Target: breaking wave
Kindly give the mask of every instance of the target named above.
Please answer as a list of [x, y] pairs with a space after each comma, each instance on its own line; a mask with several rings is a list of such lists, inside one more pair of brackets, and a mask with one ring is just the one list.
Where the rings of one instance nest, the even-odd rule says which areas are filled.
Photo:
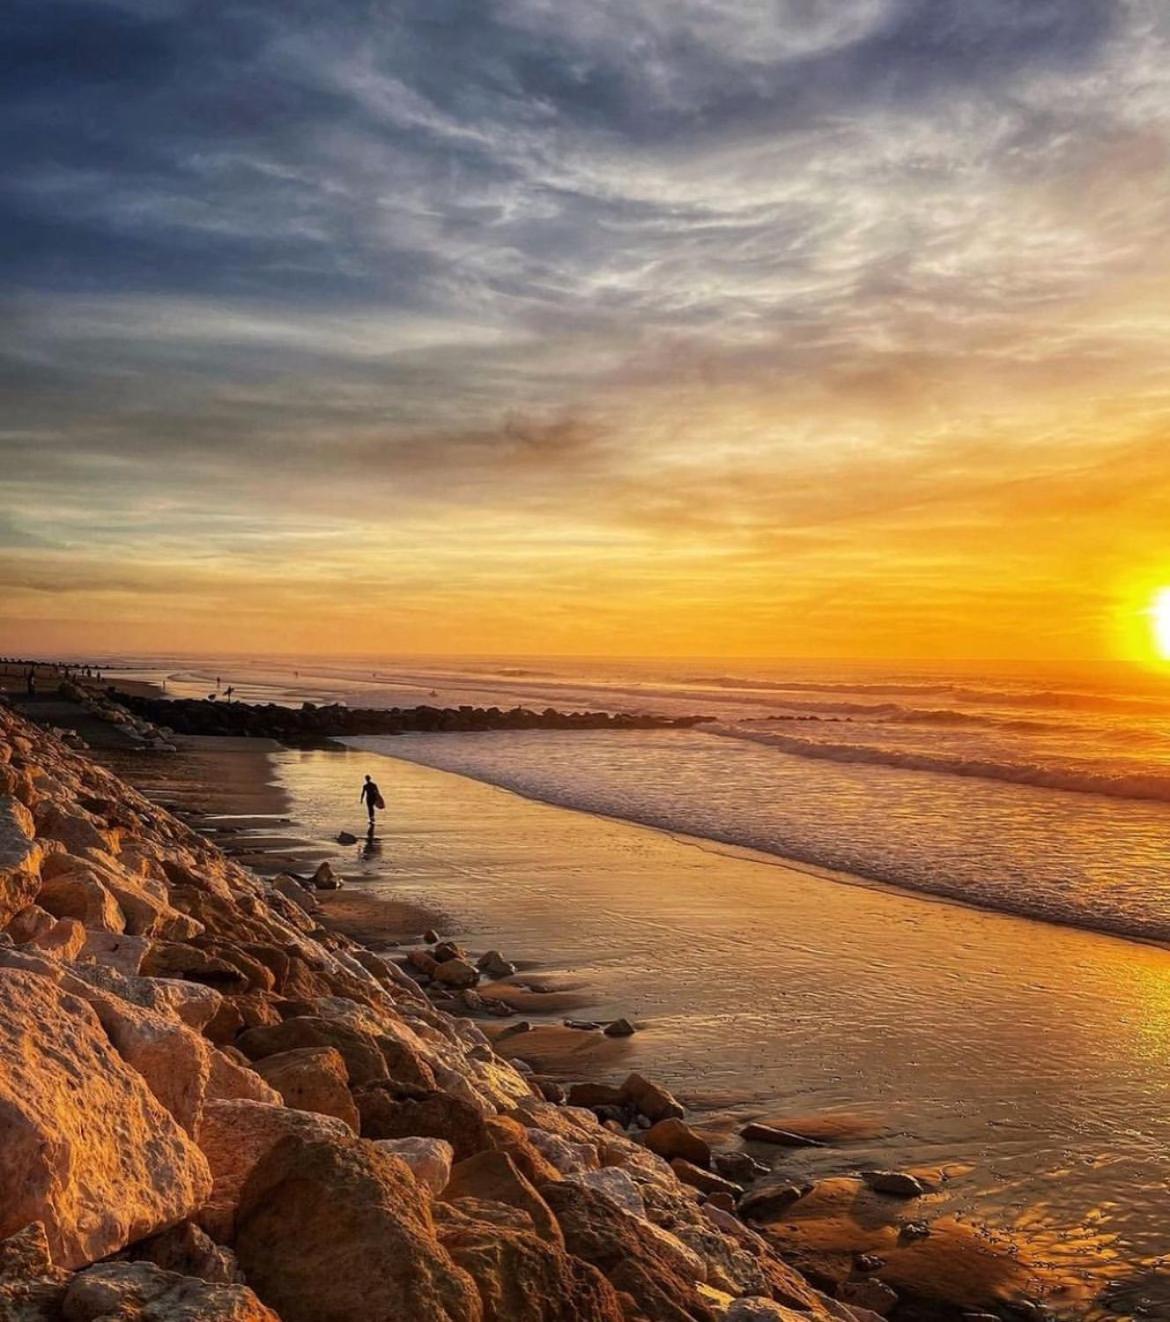
[[763, 733], [734, 726], [709, 725], [706, 732], [761, 744], [794, 756], [844, 763], [857, 763], [983, 779], [1075, 793], [1103, 795], [1112, 798], [1170, 802], [1170, 773], [1151, 771], [1135, 772], [1033, 762], [1018, 762], [885, 748], [876, 745], [812, 740], [776, 733]]

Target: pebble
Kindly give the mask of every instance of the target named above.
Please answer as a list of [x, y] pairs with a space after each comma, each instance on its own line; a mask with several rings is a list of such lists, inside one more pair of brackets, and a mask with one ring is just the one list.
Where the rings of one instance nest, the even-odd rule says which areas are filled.
[[613, 1037], [627, 1037], [632, 1035], [637, 1031], [627, 1018], [620, 1018], [606, 1025], [603, 1031], [606, 1036]]

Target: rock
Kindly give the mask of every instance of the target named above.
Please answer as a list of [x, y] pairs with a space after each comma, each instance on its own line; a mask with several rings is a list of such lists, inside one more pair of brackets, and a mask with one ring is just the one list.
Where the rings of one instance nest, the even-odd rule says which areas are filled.
[[170, 1229], [133, 1245], [128, 1254], [129, 1260], [149, 1262], [166, 1271], [197, 1278], [212, 1284], [243, 1284], [243, 1277], [234, 1254], [231, 1250], [215, 1243], [194, 1222], [185, 1221]]
[[522, 1174], [535, 1186], [548, 1180], [560, 1178], [560, 1172], [533, 1142], [528, 1129], [513, 1118], [501, 1115], [486, 1117], [485, 1124], [489, 1146], [492, 1150], [508, 1153]]
[[724, 1316], [723, 1322], [807, 1322], [808, 1314], [791, 1309], [764, 1297], [744, 1297], [734, 1301]]
[[353, 1137], [347, 1125], [338, 1119], [249, 1100], [206, 1103], [198, 1132], [199, 1145], [207, 1160], [213, 1181], [209, 1197], [194, 1219], [216, 1241], [231, 1240], [236, 1211], [243, 1188], [253, 1169], [280, 1141], [291, 1136], [312, 1140]]
[[210, 1056], [210, 1070], [205, 1101], [252, 1100], [274, 1105], [283, 1105], [283, 1099], [248, 1063], [241, 1053], [230, 1054], [234, 1049], [213, 1049]]
[[379, 1149], [403, 1160], [410, 1168], [416, 1179], [427, 1187], [433, 1195], [438, 1195], [445, 1189], [450, 1179], [454, 1154], [451, 1144], [442, 1139], [418, 1137], [371, 1140]]
[[837, 1298], [846, 1305], [862, 1307], [882, 1317], [890, 1313], [898, 1302], [898, 1295], [892, 1288], [877, 1278], [859, 1280], [849, 1280], [842, 1283], [837, 1290]]
[[194, 1135], [205, 1098], [211, 1071], [212, 1048], [206, 1040], [182, 1023], [156, 1011], [94, 989], [86, 995], [113, 1046], [124, 1061], [142, 1077], [160, 1102], [188, 1134]]
[[711, 1157], [710, 1148], [706, 1141], [680, 1119], [669, 1118], [657, 1121], [645, 1134], [645, 1144], [649, 1150], [666, 1159], [682, 1158], [695, 1166], [705, 1168], [709, 1166]]
[[859, 1173], [860, 1177], [869, 1188], [878, 1193], [905, 1198], [916, 1198], [928, 1193], [925, 1185], [914, 1176], [903, 1172], [880, 1170], [866, 1170]]
[[603, 1031], [605, 1035], [613, 1038], [633, 1036], [637, 1030], [634, 1025], [626, 1018], [619, 1018], [606, 1025]]
[[601, 1022], [569, 1019], [563, 1021], [565, 1027], [576, 1030], [586, 1032], [595, 1032], [600, 1030], [602, 1026]]
[[653, 1322], [716, 1322], [717, 1312], [701, 1295], [686, 1255], [698, 1261], [675, 1237], [622, 1211], [610, 1198], [599, 1192], [568, 1181], [547, 1184], [539, 1190], [558, 1219], [568, 1252], [597, 1267], [617, 1290], [631, 1296], [641, 1314]]
[[603, 1194], [629, 1214], [641, 1218], [645, 1217], [646, 1211], [640, 1188], [629, 1172], [618, 1167], [610, 1167], [599, 1170], [588, 1170], [571, 1174], [568, 1178], [575, 1182], [596, 1190]]
[[338, 842], [343, 845], [352, 845], [357, 843], [357, 836], [347, 831], [341, 829], [336, 838]]
[[745, 1140], [782, 1146], [801, 1147], [823, 1147], [827, 1145], [822, 1141], [790, 1131], [757, 1122], [751, 1122], [740, 1131]]
[[47, 1274], [53, 1270], [50, 1248], [44, 1224], [38, 1221], [30, 1223], [0, 1242], [0, 1280], [12, 1279], [20, 1276], [29, 1277]]
[[432, 973], [437, 982], [449, 987], [460, 988], [472, 987], [479, 982], [479, 974], [473, 965], [461, 958], [451, 958], [438, 963]]
[[63, 807], [44, 798], [34, 811], [39, 838], [60, 841], [68, 855], [81, 856], [91, 849], [105, 853], [116, 854], [122, 832], [116, 828], [107, 830], [102, 828], [97, 820], [83, 810]]
[[500, 952], [496, 950], [486, 952], [477, 960], [476, 966], [483, 975], [491, 979], [495, 980], [511, 977], [516, 973], [516, 965], [504, 959]]
[[350, 1082], [355, 1088], [387, 1077], [388, 1071], [385, 1059], [378, 1045], [371, 1036], [342, 1023], [313, 1016], [298, 1016], [274, 1025], [248, 1029], [235, 1041], [238, 1048], [254, 1062], [276, 1054], [307, 1047], [333, 1047], [343, 1058]]
[[150, 938], [138, 936], [127, 936], [123, 934], [87, 930], [85, 944], [80, 953], [80, 958], [110, 967], [127, 976], [139, 975], [143, 961], [152, 945]]
[[736, 1151], [715, 1154], [713, 1160], [716, 1170], [725, 1177], [739, 1184], [747, 1184], [770, 1173], [770, 1168], [754, 1159], [747, 1153]]
[[407, 952], [406, 959], [408, 964], [419, 972], [429, 977], [433, 975], [438, 966], [438, 962], [427, 950], [415, 949]]
[[348, 1087], [348, 1075], [344, 1059], [335, 1047], [306, 1047], [278, 1053], [256, 1061], [256, 1072], [279, 1093], [288, 1107], [335, 1117], [344, 1121], [356, 1134], [360, 1127], [360, 1117]]
[[136, 1072], [114, 1050], [91, 1007], [42, 976], [7, 970], [0, 979], [0, 1106], [0, 1236], [6, 1236], [33, 1221], [43, 1221], [55, 1264], [68, 1268], [93, 1261], [190, 1215], [205, 1199], [212, 1184], [206, 1160]]
[[250, 1288], [242, 1285], [210, 1284], [202, 1280], [161, 1269], [150, 1262], [99, 1263], [75, 1275], [64, 1294], [63, 1313], [64, 1322], [203, 1322], [281, 1322], [277, 1315], [262, 1304]]
[[433, 929], [428, 929], [423, 935], [423, 940], [428, 944], [433, 946], [437, 944], [441, 941], [440, 935]]
[[455, 942], [447, 941], [436, 942], [433, 952], [433, 956], [436, 962], [440, 964], [453, 959], [467, 960], [467, 952]]
[[335, 890], [340, 888], [340, 882], [327, 861], [323, 861], [318, 867], [314, 873], [311, 880], [313, 887], [319, 890]]
[[63, 873], [45, 881], [37, 895], [37, 902], [40, 907], [59, 918], [75, 918], [87, 929], [121, 934], [125, 929], [125, 917], [115, 898], [101, 881], [92, 873], [76, 871]]
[[714, 1192], [707, 1195], [704, 1200], [704, 1205], [716, 1208], [729, 1213], [734, 1213], [736, 1206], [736, 1197], [727, 1192]]
[[151, 944], [145, 954], [140, 967], [142, 975], [155, 978], [169, 978], [190, 980], [212, 988], [227, 996], [247, 992], [250, 978], [236, 966], [212, 954], [186, 943], [165, 941], [156, 941]]
[[0, 1318], [7, 1322], [60, 1322], [62, 1299], [71, 1274], [52, 1265], [47, 1237], [43, 1223], [34, 1222], [15, 1234], [0, 1242]]
[[738, 1210], [741, 1218], [759, 1221], [766, 1221], [779, 1218], [794, 1204], [806, 1195], [813, 1186], [809, 1185], [798, 1186], [790, 1183], [773, 1182], [752, 1189], [739, 1201]]
[[476, 1283], [454, 1263], [437, 1240], [429, 1209], [429, 1196], [402, 1161], [358, 1139], [309, 1142], [287, 1138], [257, 1165], [245, 1187], [237, 1219], [236, 1250], [248, 1281], [286, 1322], [327, 1322], [331, 1320], [409, 1318], [413, 1322], [481, 1322], [483, 1311]]
[[676, 1157], [670, 1160], [670, 1166], [680, 1181], [707, 1194], [721, 1194], [736, 1199], [744, 1193], [742, 1187], [718, 1175], [696, 1165], [681, 1157]]
[[593, 1109], [599, 1107], [621, 1107], [630, 1103], [622, 1089], [604, 1084], [589, 1082], [572, 1084], [568, 1092], [568, 1101], [571, 1106]]
[[671, 1118], [683, 1119], [685, 1112], [684, 1108], [667, 1090], [647, 1080], [639, 1074], [631, 1073], [622, 1086], [623, 1095], [643, 1114], [653, 1122]]
[[546, 1240], [563, 1247], [563, 1240], [557, 1220], [537, 1190], [521, 1173], [508, 1154], [497, 1151], [483, 1151], [459, 1162], [452, 1168], [451, 1177], [440, 1198], [447, 1202], [467, 1197], [504, 1203], [518, 1208], [529, 1215], [536, 1233]]
[[0, 928], [6, 927], [13, 917], [35, 899], [40, 886], [40, 866], [45, 848], [35, 840], [35, 824], [32, 815], [24, 805], [14, 798], [0, 796]]
[[17, 945], [35, 942], [37, 938], [48, 933], [59, 920], [36, 904], [29, 904], [17, 912], [10, 920], [5, 930]]
[[463, 1217], [444, 1221], [439, 1228], [440, 1241], [456, 1263], [472, 1277], [479, 1289], [485, 1322], [624, 1322], [625, 1314], [615, 1290], [598, 1270], [529, 1232]]
[[393, 1085], [376, 1085], [356, 1090], [354, 1096], [360, 1112], [362, 1137], [379, 1139], [420, 1136], [444, 1139], [452, 1145], [456, 1161], [462, 1161], [492, 1145], [483, 1114], [470, 1103], [444, 1092], [397, 1088]]
[[321, 906], [304, 884], [286, 874], [281, 874], [274, 879], [272, 883], [274, 889], [291, 901], [308, 915], [315, 915], [321, 913]]
[[71, 961], [78, 956], [86, 943], [87, 936], [86, 929], [77, 919], [71, 918], [56, 919], [48, 931], [38, 935], [30, 944], [53, 958], [64, 961]]

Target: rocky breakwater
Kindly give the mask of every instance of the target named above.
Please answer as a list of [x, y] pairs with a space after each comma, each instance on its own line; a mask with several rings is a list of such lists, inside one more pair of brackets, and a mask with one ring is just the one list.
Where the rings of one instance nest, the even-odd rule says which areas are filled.
[[668, 718], [645, 714], [596, 712], [563, 712], [550, 708], [539, 712], [526, 708], [416, 706], [412, 708], [364, 709], [335, 704], [320, 705], [305, 703], [301, 708], [227, 701], [153, 698], [120, 693], [111, 688], [105, 700], [127, 710], [153, 727], [180, 734], [267, 737], [291, 744], [351, 735], [392, 735], [413, 732], [478, 732], [496, 730], [566, 729], [611, 730], [689, 728], [714, 718], [699, 716]]
[[260, 1322], [721, 1322], [871, 1322], [874, 1315], [819, 1294], [752, 1231], [672, 1170], [663, 1143], [638, 1143], [586, 1108], [549, 1102], [522, 1071], [499, 1057], [477, 1025], [437, 1009], [402, 971], [320, 926], [301, 906], [245, 870], [108, 772], [0, 706], [0, 1317], [9, 1322], [110, 1320]]

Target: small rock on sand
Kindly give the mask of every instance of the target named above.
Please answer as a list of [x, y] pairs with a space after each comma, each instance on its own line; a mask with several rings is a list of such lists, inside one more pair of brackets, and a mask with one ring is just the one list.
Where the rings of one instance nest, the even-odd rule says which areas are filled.
[[445, 985], [457, 988], [465, 988], [473, 986], [479, 981], [479, 972], [463, 958], [454, 957], [439, 963], [433, 971], [434, 978]]
[[357, 837], [348, 831], [343, 830], [338, 833], [336, 838], [338, 842], [343, 845], [351, 845], [357, 843]]
[[606, 1036], [613, 1037], [625, 1037], [632, 1036], [636, 1031], [634, 1026], [627, 1018], [620, 1018], [607, 1024], [603, 1030]]
[[746, 1184], [769, 1173], [769, 1168], [746, 1153], [739, 1151], [715, 1154], [714, 1164], [717, 1171], [727, 1178], [740, 1184]]
[[684, 1108], [669, 1091], [649, 1081], [637, 1073], [631, 1073], [622, 1086], [622, 1092], [637, 1108], [641, 1113], [653, 1121], [675, 1118], [681, 1119], [685, 1114]]
[[477, 961], [477, 967], [482, 974], [494, 980], [510, 977], [516, 973], [516, 966], [503, 958], [502, 954], [496, 950], [491, 950], [482, 955]]
[[680, 1119], [672, 1117], [656, 1122], [645, 1134], [645, 1145], [654, 1153], [667, 1159], [681, 1158], [689, 1165], [705, 1169], [710, 1163], [710, 1148], [706, 1141]]
[[811, 1185], [799, 1186], [791, 1184], [774, 1183], [749, 1191], [739, 1202], [738, 1209], [740, 1216], [745, 1219], [764, 1221], [782, 1216], [790, 1207], [806, 1195], [812, 1189]]
[[917, 1177], [903, 1172], [883, 1170], [868, 1170], [860, 1172], [861, 1178], [870, 1189], [878, 1193], [899, 1197], [914, 1198], [923, 1196], [927, 1191], [926, 1187]]

